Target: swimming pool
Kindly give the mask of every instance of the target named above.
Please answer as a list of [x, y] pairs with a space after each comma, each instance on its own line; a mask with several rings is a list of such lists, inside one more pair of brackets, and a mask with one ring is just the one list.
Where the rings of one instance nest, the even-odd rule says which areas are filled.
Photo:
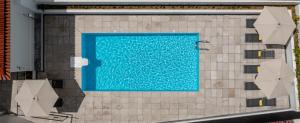
[[82, 87], [83, 91], [199, 91], [199, 51], [195, 47], [195, 43], [200, 40], [199, 33], [82, 33], [82, 57], [88, 59], [89, 63], [88, 65], [82, 67]]

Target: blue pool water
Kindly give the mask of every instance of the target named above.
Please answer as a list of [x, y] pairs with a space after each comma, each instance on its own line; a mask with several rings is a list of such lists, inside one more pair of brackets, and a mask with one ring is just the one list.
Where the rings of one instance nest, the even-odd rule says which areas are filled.
[[195, 44], [200, 38], [198, 33], [82, 33], [82, 57], [89, 59], [89, 65], [82, 67], [82, 89], [85, 91], [199, 91], [199, 50], [195, 49]]

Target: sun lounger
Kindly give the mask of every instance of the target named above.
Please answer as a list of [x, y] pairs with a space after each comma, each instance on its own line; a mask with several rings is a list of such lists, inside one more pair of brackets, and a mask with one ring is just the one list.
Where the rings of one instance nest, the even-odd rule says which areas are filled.
[[254, 99], [246, 99], [246, 107], [255, 107], [270, 106], [276, 106], [276, 98], [269, 99], [265, 98], [256, 98]]
[[259, 39], [259, 35], [254, 33], [246, 33], [245, 36], [245, 42], [248, 43], [259, 43], [262, 41], [260, 40]]
[[276, 106], [276, 98], [271, 98], [273, 99], [269, 99], [265, 101], [265, 106]]
[[249, 74], [254, 74], [258, 73], [259, 69], [259, 65], [244, 65], [244, 73]]
[[52, 87], [55, 88], [63, 88], [63, 84], [64, 86], [63, 81], [64, 80], [52, 80], [51, 83]]
[[245, 58], [248, 59], [274, 59], [275, 57], [275, 51], [273, 50], [245, 50]]
[[254, 28], [254, 22], [257, 20], [255, 19], [246, 19], [246, 28]]
[[260, 90], [257, 85], [253, 82], [246, 82], [244, 83], [245, 87], [245, 90]]

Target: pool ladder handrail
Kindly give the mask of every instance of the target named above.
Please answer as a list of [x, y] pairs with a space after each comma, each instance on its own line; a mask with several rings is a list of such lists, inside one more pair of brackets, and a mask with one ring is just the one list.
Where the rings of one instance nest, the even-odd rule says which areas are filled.
[[200, 50], [207, 50], [208, 51], [210, 49], [206, 48], [197, 48]]
[[199, 40], [201, 41], [197, 41], [197, 43], [201, 42], [202, 43], [211, 43], [207, 40]]
[[197, 41], [196, 44], [196, 49], [201, 50], [210, 50], [207, 48], [201, 48], [199, 43], [201, 42], [202, 43], [211, 43], [209, 41], [205, 40], [199, 40], [201, 41]]

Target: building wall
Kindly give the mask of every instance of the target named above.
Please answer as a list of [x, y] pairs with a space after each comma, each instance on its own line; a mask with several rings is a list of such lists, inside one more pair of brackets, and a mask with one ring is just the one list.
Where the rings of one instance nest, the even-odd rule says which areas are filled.
[[95, 4], [99, 5], [104, 4], [112, 4], [117, 5], [124, 4], [182, 4], [189, 5], [187, 4], [193, 5], [197, 4], [198, 5], [281, 5], [286, 4], [284, 5], [290, 4], [288, 5], [294, 4], [292, 5], [299, 4], [300, 1], [298, 0], [34, 0], [37, 2], [43, 4], [89, 4]]
[[32, 6], [32, 3], [28, 3], [26, 2], [31, 2], [27, 0], [12, 0], [11, 7], [11, 72], [28, 71], [33, 71], [34, 69], [34, 19], [28, 16], [33, 15], [35, 15], [33, 11], [25, 7], [24, 6], [24, 5], [28, 7]]

